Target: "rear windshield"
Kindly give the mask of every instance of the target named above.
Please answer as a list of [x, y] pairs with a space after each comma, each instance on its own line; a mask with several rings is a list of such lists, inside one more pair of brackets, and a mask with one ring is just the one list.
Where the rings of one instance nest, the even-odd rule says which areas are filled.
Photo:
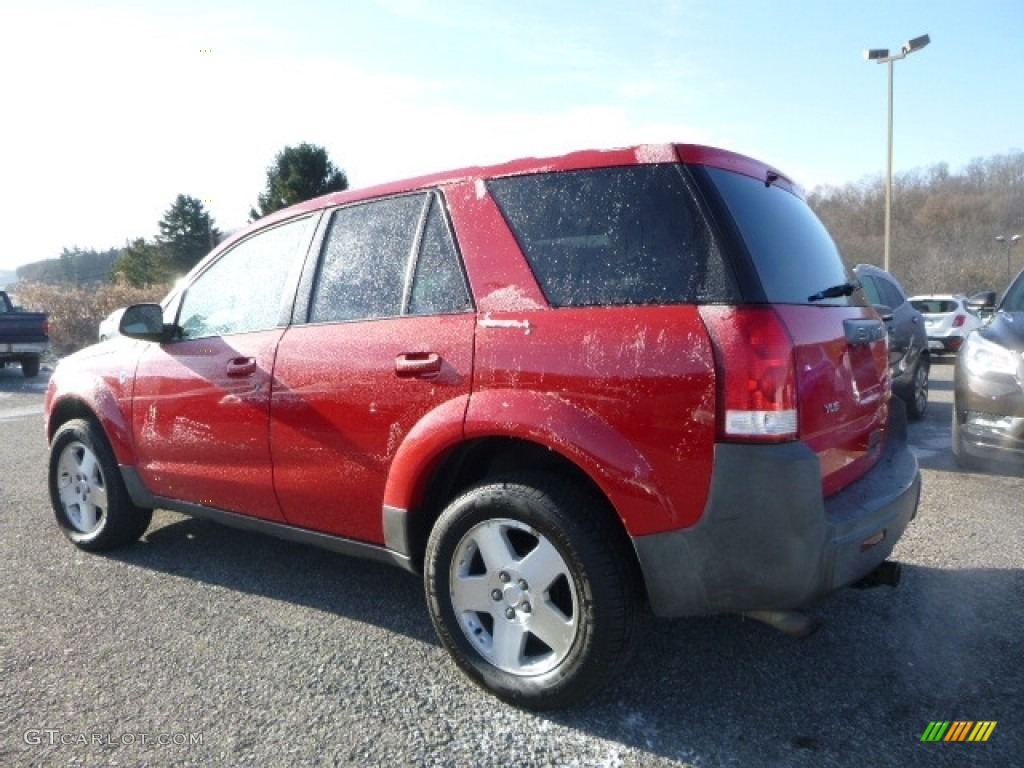
[[721, 301], [734, 294], [719, 251], [695, 203], [680, 165], [656, 164], [515, 176], [491, 180], [487, 185], [509, 224], [550, 304], [554, 306], [623, 305]]
[[[801, 198], [777, 186], [766, 185], [766, 181], [708, 166], [707, 172], [728, 208], [752, 259], [767, 301], [773, 303], [807, 304], [811, 296], [850, 281], [836, 245], [822, 223]], [[841, 296], [817, 300], [819, 304], [862, 304], [864, 300], [856, 294], [852, 297]]]
[[950, 300], [912, 300], [911, 303], [915, 309], [924, 314], [945, 314], [955, 312], [958, 308], [957, 302]]

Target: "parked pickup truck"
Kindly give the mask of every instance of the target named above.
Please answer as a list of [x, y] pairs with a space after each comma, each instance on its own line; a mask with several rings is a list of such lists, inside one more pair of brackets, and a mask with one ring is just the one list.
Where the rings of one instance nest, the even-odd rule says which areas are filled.
[[11, 362], [19, 362], [25, 377], [35, 377], [39, 372], [41, 356], [49, 345], [48, 328], [48, 319], [46, 313], [24, 312], [13, 305], [9, 297], [4, 291], [0, 291], [0, 368]]

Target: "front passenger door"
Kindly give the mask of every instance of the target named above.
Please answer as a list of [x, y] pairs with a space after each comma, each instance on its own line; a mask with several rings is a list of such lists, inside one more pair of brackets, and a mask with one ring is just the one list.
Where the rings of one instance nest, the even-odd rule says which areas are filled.
[[268, 436], [269, 406], [274, 360], [291, 308], [296, 283], [318, 216], [306, 216], [251, 235], [216, 259], [184, 291], [176, 318], [181, 338], [162, 344], [152, 344], [142, 353], [137, 370], [133, 404], [133, 431], [142, 479], [152, 494], [178, 501], [271, 519], [282, 519], [273, 489]]

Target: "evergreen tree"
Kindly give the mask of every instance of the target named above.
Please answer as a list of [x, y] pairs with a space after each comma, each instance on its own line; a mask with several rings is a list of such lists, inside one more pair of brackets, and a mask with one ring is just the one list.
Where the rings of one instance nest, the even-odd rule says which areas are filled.
[[349, 187], [345, 172], [335, 167], [324, 148], [306, 143], [294, 147], [288, 146], [278, 153], [273, 164], [267, 171], [267, 183], [265, 191], [258, 196], [258, 206], [250, 210], [250, 219], [254, 220], [296, 203], [311, 199], [331, 192], [342, 191]]
[[142, 238], [138, 238], [126, 245], [119, 258], [113, 263], [112, 274], [115, 282], [122, 282], [135, 287], [141, 288], [165, 282], [169, 279], [170, 273], [167, 262], [157, 245], [148, 242]]
[[201, 201], [187, 195], [179, 194], [158, 225], [160, 231], [158, 242], [168, 268], [172, 274], [184, 275], [215, 246], [220, 236], [209, 213], [205, 209]]

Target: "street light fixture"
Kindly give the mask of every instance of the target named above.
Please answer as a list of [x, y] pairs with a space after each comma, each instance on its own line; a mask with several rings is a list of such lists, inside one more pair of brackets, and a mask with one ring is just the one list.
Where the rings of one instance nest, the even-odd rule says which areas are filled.
[[1007, 284], [1008, 286], [1011, 276], [1011, 267], [1010, 254], [1012, 246], [1020, 240], [1022, 236], [1019, 234], [1015, 234], [1014, 236], [1008, 237], [1001, 235], [995, 237], [995, 240], [1006, 245], [1007, 263]]
[[889, 272], [890, 264], [891, 222], [891, 210], [893, 166], [893, 84], [894, 62], [904, 58], [908, 55], [925, 47], [930, 43], [930, 36], [926, 34], [909, 40], [902, 45], [899, 53], [890, 54], [889, 49], [868, 49], [864, 51], [864, 58], [882, 64], [888, 64], [888, 145], [885, 210], [884, 254], [884, 269]]

